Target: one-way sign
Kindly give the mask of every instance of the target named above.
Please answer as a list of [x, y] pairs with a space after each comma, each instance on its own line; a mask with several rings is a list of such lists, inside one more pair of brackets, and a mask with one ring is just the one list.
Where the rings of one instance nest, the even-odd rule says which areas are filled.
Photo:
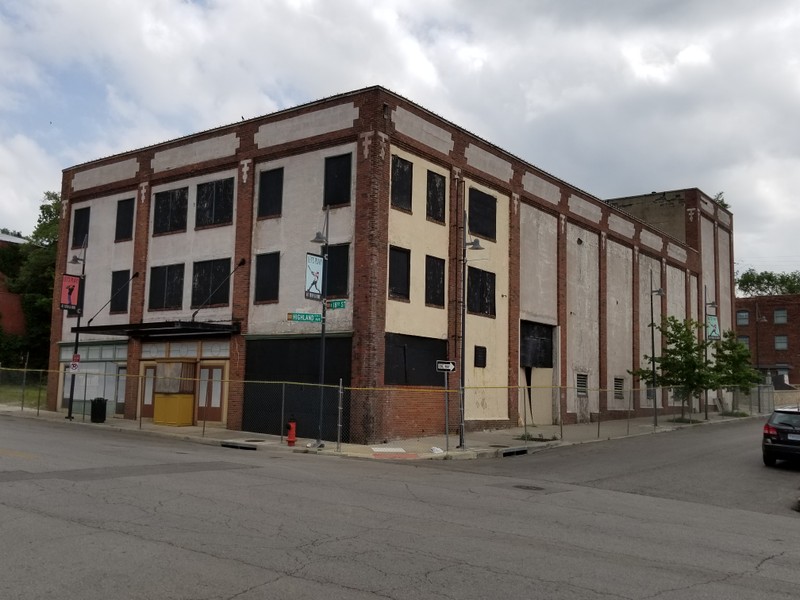
[[455, 361], [450, 361], [440, 360], [436, 362], [436, 370], [439, 372], [451, 372], [456, 369], [456, 365]]

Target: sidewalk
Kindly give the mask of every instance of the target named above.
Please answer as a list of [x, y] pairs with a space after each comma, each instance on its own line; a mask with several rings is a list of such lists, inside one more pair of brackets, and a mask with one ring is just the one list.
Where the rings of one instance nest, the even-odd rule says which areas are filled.
[[[657, 428], [652, 417], [605, 421], [598, 423], [567, 425], [545, 425], [467, 432], [464, 437], [465, 448], [458, 448], [459, 438], [457, 434], [450, 434], [447, 439], [444, 434], [369, 445], [341, 444], [338, 449], [336, 442], [324, 441], [324, 448], [313, 448], [315, 440], [298, 439], [294, 447], [288, 447], [285, 437], [224, 429], [218, 425], [174, 427], [154, 424], [150, 421], [129, 420], [113, 416], [106, 419], [104, 423], [91, 423], [89, 415], [76, 414], [72, 422], [65, 420], [65, 413], [31, 409], [21, 410], [19, 406], [0, 404], [0, 417], [34, 418], [73, 427], [94, 427], [135, 434], [160, 436], [206, 444], [246, 450], [265, 449], [357, 458], [390, 460], [469, 459], [501, 457], [527, 454], [556, 446], [576, 444], [670, 431], [686, 427], [733, 421], [742, 418], [721, 416], [717, 413], [710, 413], [707, 422], [701, 412], [692, 414], [693, 424], [672, 422], [676, 415], [659, 415]], [[762, 414], [743, 418], [763, 418]]]

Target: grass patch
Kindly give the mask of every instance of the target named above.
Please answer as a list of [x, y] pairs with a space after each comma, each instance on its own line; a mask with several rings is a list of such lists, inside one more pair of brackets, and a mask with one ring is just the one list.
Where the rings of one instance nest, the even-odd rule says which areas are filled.
[[0, 384], [0, 404], [22, 407], [24, 394], [24, 406], [27, 408], [36, 408], [38, 404], [40, 407], [46, 404], [46, 391], [44, 385], [40, 388], [36, 383], [29, 384], [24, 387], [20, 384]]

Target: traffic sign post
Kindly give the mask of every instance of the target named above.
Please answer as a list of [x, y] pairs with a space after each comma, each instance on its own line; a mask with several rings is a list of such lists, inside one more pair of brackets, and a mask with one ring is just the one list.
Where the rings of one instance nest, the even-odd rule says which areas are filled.
[[342, 309], [346, 308], [346, 300], [332, 300], [328, 301], [327, 306], [330, 309]]
[[444, 404], [444, 414], [445, 432], [446, 450], [449, 454], [449, 374], [456, 370], [456, 361], [440, 360], [436, 360], [436, 371], [444, 374], [444, 385], [445, 389]]

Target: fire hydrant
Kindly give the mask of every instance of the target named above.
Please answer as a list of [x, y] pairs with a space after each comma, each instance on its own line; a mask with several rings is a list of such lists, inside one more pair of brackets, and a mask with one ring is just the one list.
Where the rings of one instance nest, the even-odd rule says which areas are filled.
[[297, 437], [296, 434], [296, 422], [292, 417], [288, 422], [286, 426], [287, 432], [287, 445], [291, 447], [295, 445]]

